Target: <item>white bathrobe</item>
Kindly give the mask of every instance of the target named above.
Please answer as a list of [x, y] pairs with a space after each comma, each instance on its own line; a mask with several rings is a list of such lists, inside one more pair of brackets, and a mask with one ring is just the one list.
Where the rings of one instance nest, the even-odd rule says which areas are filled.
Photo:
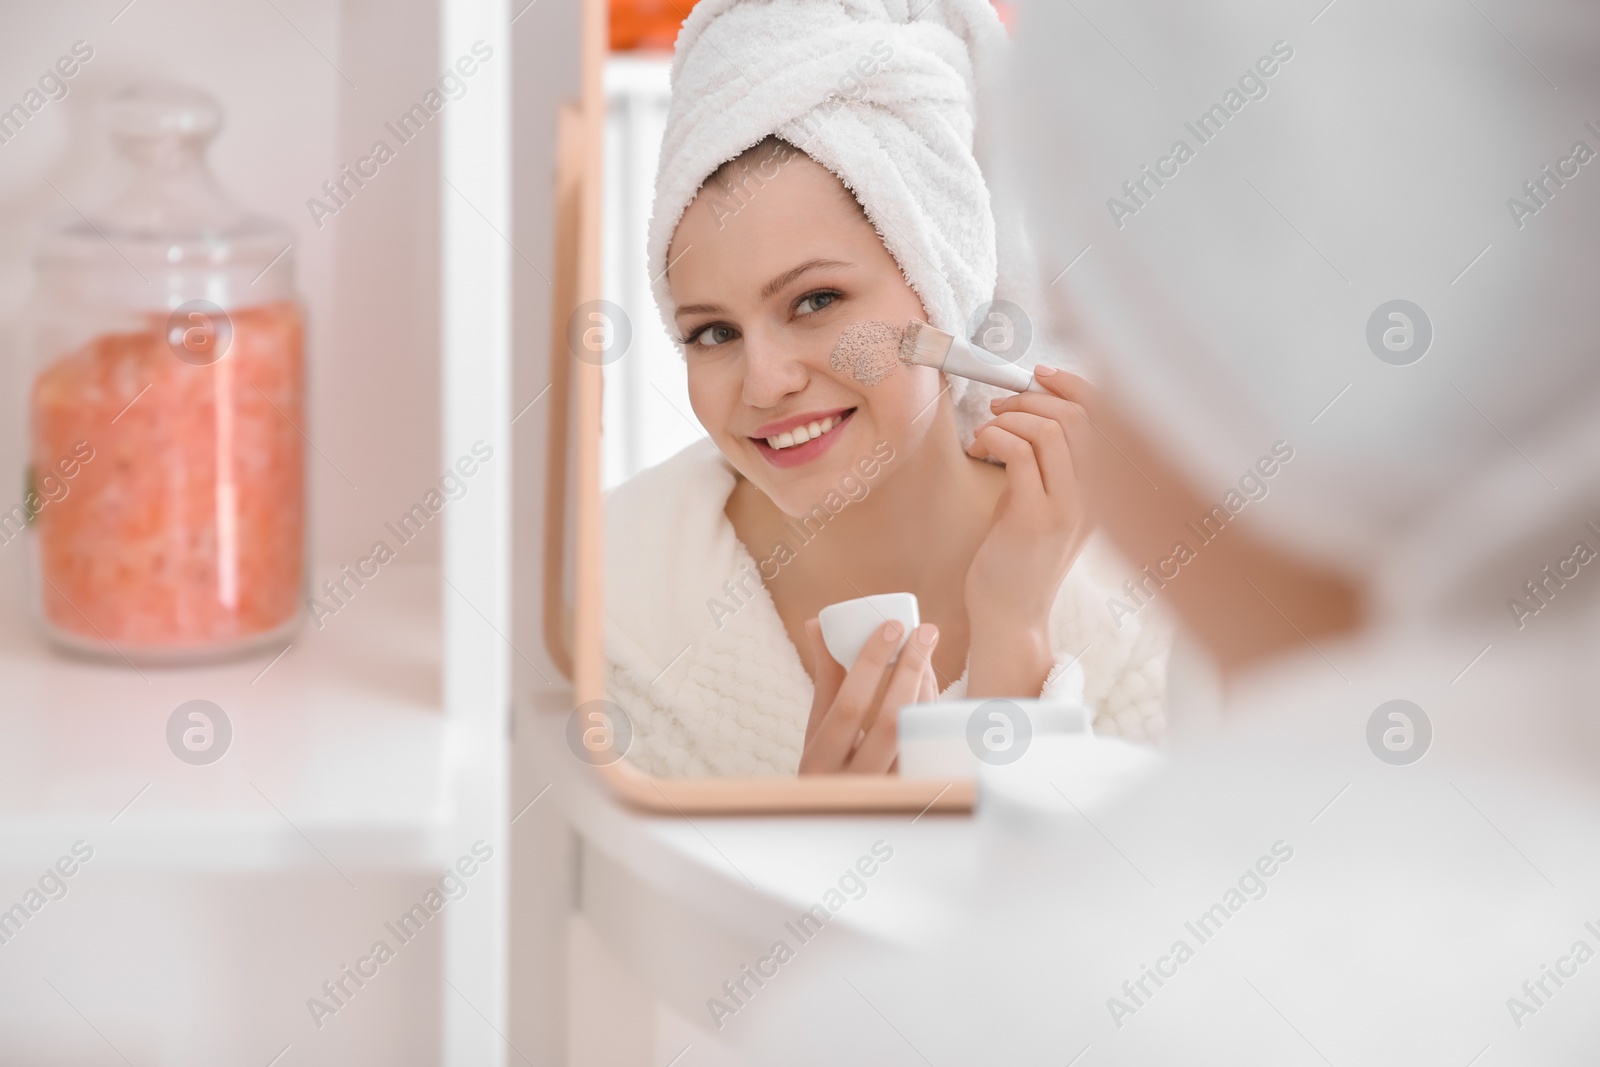
[[[606, 662], [609, 696], [629, 717], [635, 735], [627, 757], [641, 770], [661, 776], [785, 776], [797, 773], [814, 689], [749, 553], [723, 512], [737, 479], [733, 469], [708, 438], [641, 473], [608, 494], [606, 506]], [[1049, 636], [1056, 662], [1042, 696], [1082, 700], [1094, 708], [1096, 732], [1136, 739], [1158, 740], [1164, 731], [1165, 670], [1171, 630], [1165, 624], [1141, 625], [1150, 612], [1115, 623], [1106, 604], [1117, 588], [1092, 545], [1070, 571], [1055, 599]], [[942, 700], [965, 695], [965, 674], [942, 693]]]

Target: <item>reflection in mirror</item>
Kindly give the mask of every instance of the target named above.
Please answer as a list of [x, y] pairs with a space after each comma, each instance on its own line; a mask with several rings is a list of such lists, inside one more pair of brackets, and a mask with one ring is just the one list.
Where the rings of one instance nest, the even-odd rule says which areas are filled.
[[[971, 69], [909, 48], [892, 25], [851, 25], [826, 80], [796, 78], [783, 61], [791, 34], [752, 4], [690, 18], [675, 89], [664, 58], [613, 57], [608, 67], [604, 230], [606, 302], [585, 318], [582, 345], [604, 369], [606, 696], [631, 739], [626, 760], [639, 771], [666, 778], [838, 774], [971, 777], [979, 763], [1006, 764], [1043, 737], [1093, 730], [1150, 742], [1161, 737], [1168, 628], [1127, 598], [1121, 572], [1096, 542], [1072, 454], [1091, 446], [1093, 395], [1053, 339], [1024, 257], [1006, 240], [973, 146]], [[957, 49], [991, 48], [1003, 31], [987, 6], [955, 5], [975, 18], [937, 27]], [[752, 93], [721, 55], [736, 34], [740, 51], [760, 50], [776, 94]], [[944, 94], [897, 94], [913, 78], [934, 79]], [[756, 144], [733, 132], [764, 129]]]

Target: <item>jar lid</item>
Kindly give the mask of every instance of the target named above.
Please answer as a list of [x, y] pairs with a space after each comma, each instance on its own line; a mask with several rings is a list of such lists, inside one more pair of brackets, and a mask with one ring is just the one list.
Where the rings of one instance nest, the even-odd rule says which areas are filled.
[[112, 98], [105, 111], [113, 137], [124, 151], [136, 151], [146, 146], [170, 139], [197, 140], [202, 147], [222, 128], [221, 106], [209, 94], [193, 87], [169, 83], [142, 83], [130, 87]]
[[[106, 289], [117, 303], [168, 308], [196, 296], [226, 306], [284, 298], [292, 286], [287, 253], [294, 235], [285, 224], [246, 211], [220, 188], [205, 161], [206, 148], [223, 127], [223, 111], [213, 96], [195, 87], [166, 83], [143, 83], [126, 88], [108, 103], [105, 114], [112, 142], [132, 176], [119, 195], [102, 209], [71, 216], [49, 234], [38, 250], [37, 262], [42, 274], [79, 272], [91, 288]], [[260, 276], [273, 265], [271, 281]]]

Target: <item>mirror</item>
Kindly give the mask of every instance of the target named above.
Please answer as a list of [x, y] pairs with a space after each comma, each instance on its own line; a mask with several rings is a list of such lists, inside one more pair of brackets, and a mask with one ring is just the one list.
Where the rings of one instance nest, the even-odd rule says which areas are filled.
[[[918, 179], [949, 146], [905, 145], [822, 166], [837, 151], [837, 118], [905, 64], [889, 37], [868, 37], [839, 50], [836, 76], [817, 90], [817, 106], [753, 147], [731, 146], [697, 170], [676, 127], [661, 201], [656, 172], [669, 124], [695, 121], [672, 110], [669, 52], [594, 53], [584, 116], [594, 220], [575, 255], [594, 275], [576, 287], [561, 352], [574, 386], [576, 617], [573, 658], [578, 701], [568, 724], [568, 745], [632, 804], [674, 811], [959, 810], [970, 808], [979, 764], [1009, 764], [1039, 735], [1087, 734], [1136, 688], [1165, 647], [1106, 610], [1108, 579], [1090, 566], [1083, 509], [1076, 506], [1066, 441], [1049, 438], [1069, 400], [1036, 384], [1025, 402], [1033, 361], [1048, 348], [1041, 297], [1025, 305], [995, 297], [994, 227], [978, 162], [956, 176], [957, 194]], [[909, 218], [896, 198], [937, 208], [948, 221], [907, 236], [889, 220]], [[834, 173], [866, 174], [883, 165], [861, 196]], [[968, 447], [991, 416], [991, 398], [1012, 406]], [[689, 55], [685, 84], [711, 69]], [[682, 211], [670, 232], [651, 224]], [[702, 104], [729, 88], [707, 83]]]

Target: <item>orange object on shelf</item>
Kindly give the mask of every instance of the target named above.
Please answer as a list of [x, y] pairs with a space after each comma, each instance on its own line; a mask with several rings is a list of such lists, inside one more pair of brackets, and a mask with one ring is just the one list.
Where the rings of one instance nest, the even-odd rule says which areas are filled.
[[[44, 495], [33, 519], [44, 621], [67, 634], [131, 649], [176, 649], [224, 646], [280, 628], [295, 618], [302, 589], [304, 480], [302, 323], [295, 303], [285, 302], [229, 312], [233, 340], [220, 360], [197, 366], [174, 356], [164, 316], [153, 316], [144, 331], [103, 334], [45, 368], [35, 380], [31, 401], [31, 461], [34, 472], [53, 472], [65, 491], [57, 500]], [[84, 444], [92, 457], [65, 479], [62, 457], [82, 457]]]
[[293, 283], [293, 232], [275, 220], [251, 214], [227, 197], [205, 164], [206, 147], [222, 127], [222, 108], [202, 89], [151, 82], [129, 87], [107, 103], [108, 128], [128, 178], [119, 196], [94, 214], [65, 216], [37, 248], [33, 324], [34, 375], [29, 396], [29, 464], [22, 505], [0, 515], [0, 542], [27, 530], [31, 604], [44, 635], [65, 650], [113, 661], [182, 664], [239, 655], [280, 643], [302, 618], [306, 563], [304, 327]]
[[682, 23], [694, 6], [696, 0], [611, 0], [609, 7], [609, 46], [612, 51], [643, 50], [671, 51]]
[[[609, 0], [609, 47], [611, 51], [654, 50], [671, 52], [679, 29], [698, 0]], [[993, 0], [993, 4], [1008, 31], [1014, 28], [1014, 5], [1006, 0]]]

